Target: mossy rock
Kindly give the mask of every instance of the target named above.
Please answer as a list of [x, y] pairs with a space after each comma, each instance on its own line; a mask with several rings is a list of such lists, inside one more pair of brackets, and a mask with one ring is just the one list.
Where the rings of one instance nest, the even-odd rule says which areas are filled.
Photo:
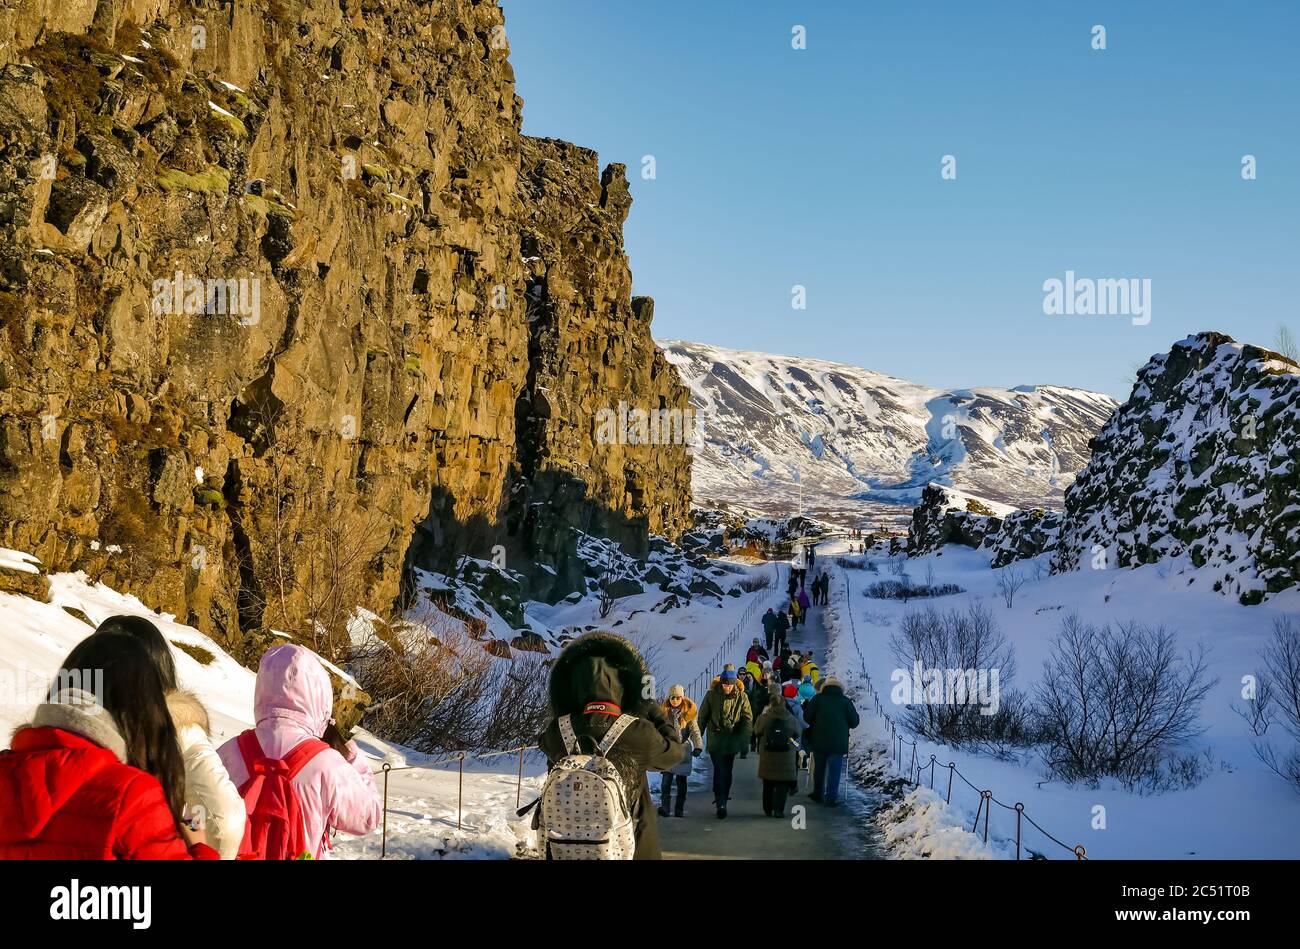
[[201, 172], [192, 174], [176, 169], [167, 169], [160, 173], [157, 179], [158, 186], [165, 191], [187, 191], [210, 194], [226, 194], [229, 189], [229, 173], [222, 167], [213, 165]]
[[246, 207], [264, 217], [275, 216], [292, 220], [296, 219], [296, 212], [281, 202], [262, 196], [248, 194], [244, 196], [243, 201]]
[[247, 126], [238, 117], [225, 111], [218, 111], [209, 104], [210, 119], [228, 129], [239, 138], [248, 138]]
[[387, 168], [376, 164], [363, 162], [361, 166], [363, 175], [381, 180], [386, 184], [391, 181], [391, 175]]
[[224, 510], [228, 504], [221, 492], [210, 488], [196, 487], [194, 490], [194, 497], [196, 505], [201, 506], [206, 506], [218, 510]]

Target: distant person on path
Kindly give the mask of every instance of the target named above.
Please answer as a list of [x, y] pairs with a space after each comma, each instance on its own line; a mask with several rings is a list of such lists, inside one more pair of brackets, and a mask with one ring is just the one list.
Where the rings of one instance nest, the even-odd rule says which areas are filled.
[[777, 615], [770, 606], [766, 611], [762, 618], [762, 625], [764, 632], [765, 643], [767, 651], [769, 655], [775, 654], [775, 634], [777, 622]]
[[[682, 761], [662, 774], [661, 783], [659, 815], [665, 818], [671, 813], [678, 818], [683, 817], [689, 776], [693, 769], [693, 758], [699, 757], [703, 751], [703, 740], [698, 726], [696, 705], [685, 695], [685, 687], [679, 683], [672, 686], [662, 707], [665, 720], [677, 730], [684, 747]], [[670, 810], [674, 783], [676, 787], [676, 806]]]
[[801, 614], [798, 597], [791, 600], [789, 608], [790, 618], [791, 616], [790, 624], [792, 629], [799, 626]]
[[800, 621], [802, 625], [806, 625], [806, 619], [808, 610], [811, 604], [811, 601], [808, 594], [805, 590], [801, 590], [798, 597], [798, 603], [800, 610]]
[[779, 654], [788, 648], [788, 632], [791, 627], [787, 613], [783, 610], [774, 614], [773, 647], [772, 652], [774, 656]]
[[746, 656], [746, 663], [758, 663], [769, 658], [769, 654], [767, 650], [761, 643], [759, 637], [754, 637]]
[[788, 591], [788, 595], [791, 599], [795, 598], [798, 589], [797, 570], [792, 567], [787, 587]]
[[785, 705], [774, 686], [766, 707], [755, 723], [754, 730], [758, 746], [759, 758], [758, 775], [763, 783], [763, 809], [766, 816], [783, 818], [788, 794], [797, 787], [796, 747], [795, 742], [801, 732], [801, 726]]
[[820, 681], [821, 676], [819, 668], [813, 658], [813, 654], [810, 650], [803, 657], [800, 667], [800, 674], [801, 678], [808, 679], [815, 685]]
[[748, 747], [753, 722], [752, 711], [747, 697], [739, 685], [736, 671], [733, 665], [727, 664], [706, 695], [701, 705], [699, 719], [700, 729], [706, 733], [708, 753], [713, 767], [713, 791], [717, 817], [725, 819], [732, 782], [735, 756]]
[[814, 757], [814, 790], [809, 799], [829, 806], [837, 806], [844, 758], [849, 749], [849, 732], [860, 725], [860, 717], [851, 700], [844, 694], [841, 682], [832, 676], [827, 678], [821, 690], [804, 706], [804, 717], [808, 727], [806, 742]]
[[[754, 678], [752, 686], [747, 691], [747, 696], [749, 700], [753, 719], [757, 720], [767, 706], [769, 699], [769, 682], [760, 672], [759, 676]], [[749, 751], [758, 751], [757, 732], [751, 732]], [[742, 752], [742, 757], [746, 756]]]

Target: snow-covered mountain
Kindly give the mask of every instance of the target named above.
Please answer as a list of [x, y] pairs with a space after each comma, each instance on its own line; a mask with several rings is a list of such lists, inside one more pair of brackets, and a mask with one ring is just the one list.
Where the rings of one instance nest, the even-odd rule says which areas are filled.
[[985, 387], [943, 390], [926, 387], [870, 370], [820, 360], [732, 350], [693, 342], [659, 341], [691, 392], [697, 427], [692, 486], [696, 505], [738, 507], [769, 515], [787, 514], [802, 504], [804, 511], [838, 523], [859, 523], [865, 518], [908, 514], [927, 484], [935, 481], [1015, 506], [1061, 507], [1063, 491], [1088, 461], [1088, 444], [1118, 405], [1108, 395], [1060, 386]]

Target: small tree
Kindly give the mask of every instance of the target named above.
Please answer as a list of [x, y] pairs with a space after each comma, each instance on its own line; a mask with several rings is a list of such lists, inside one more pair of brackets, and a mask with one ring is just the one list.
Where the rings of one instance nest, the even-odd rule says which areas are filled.
[[998, 571], [997, 587], [1008, 609], [1013, 607], [1015, 597], [1018, 591], [1026, 583], [1026, 577], [1015, 565], [1009, 565]]

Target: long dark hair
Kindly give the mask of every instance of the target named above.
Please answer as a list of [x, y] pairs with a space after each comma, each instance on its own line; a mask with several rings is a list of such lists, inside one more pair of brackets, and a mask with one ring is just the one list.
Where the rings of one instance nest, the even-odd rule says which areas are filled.
[[109, 633], [123, 633], [134, 637], [142, 644], [156, 665], [162, 679], [164, 694], [176, 691], [178, 687], [178, 682], [174, 658], [169, 645], [157, 627], [145, 617], [130, 615], [114, 615], [100, 623], [96, 630], [96, 634]]
[[127, 763], [152, 775], [159, 780], [168, 806], [179, 829], [184, 807], [184, 768], [176, 731], [166, 704], [163, 676], [148, 649], [137, 636], [111, 629], [97, 632], [77, 645], [59, 667], [65, 671], [82, 670], [82, 680], [92, 680], [96, 672], [102, 672], [102, 693], [96, 697], [113, 719], [126, 745]]

